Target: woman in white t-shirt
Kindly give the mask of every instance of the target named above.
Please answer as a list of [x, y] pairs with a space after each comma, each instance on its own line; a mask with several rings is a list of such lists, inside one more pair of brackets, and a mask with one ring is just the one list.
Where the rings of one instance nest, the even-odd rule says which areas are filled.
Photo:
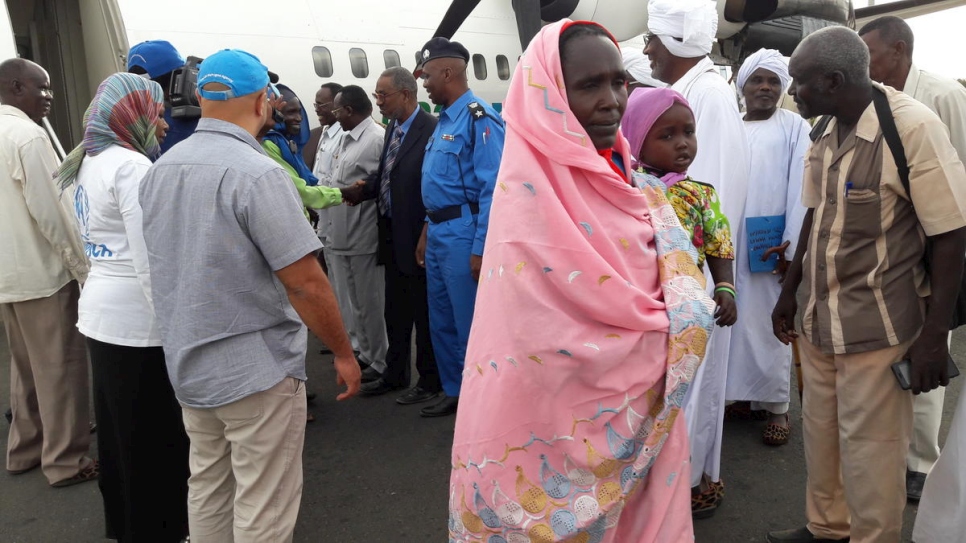
[[139, 182], [159, 154], [159, 146], [168, 127], [163, 118], [163, 92], [158, 84], [134, 74], [120, 73], [108, 77], [100, 86], [84, 118], [84, 142], [71, 152], [57, 174], [61, 188], [75, 185], [75, 211], [92, 269], [80, 296], [78, 328], [87, 338], [92, 368], [95, 413], [99, 427], [97, 438], [101, 469], [99, 484], [104, 503], [107, 537], [122, 542], [181, 542], [187, 535], [188, 440], [183, 427], [180, 408], [169, 381], [152, 301], [148, 259], [142, 232], [142, 212], [138, 199]]

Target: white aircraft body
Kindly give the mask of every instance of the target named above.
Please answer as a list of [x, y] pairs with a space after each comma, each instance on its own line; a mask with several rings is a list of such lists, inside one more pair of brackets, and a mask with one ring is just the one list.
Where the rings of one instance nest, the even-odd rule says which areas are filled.
[[[327, 0], [293, 0], [280, 4], [240, 0], [168, 0], [158, 3], [145, 0], [0, 0], [0, 59], [21, 56], [35, 60], [48, 70], [56, 97], [50, 119], [58, 139], [68, 146], [80, 140], [82, 116], [98, 84], [111, 73], [125, 70], [129, 46], [150, 39], [166, 39], [175, 45], [184, 56], [205, 57], [223, 48], [241, 48], [256, 55], [299, 95], [310, 113], [315, 91], [326, 81], [357, 85], [372, 91], [381, 72], [389, 66], [416, 67], [418, 51], [433, 34], [453, 0], [354, 0], [345, 4]], [[459, 26], [454, 38], [467, 46], [472, 56], [467, 70], [471, 89], [499, 110], [521, 51], [518, 28], [511, 0], [482, 0]], [[543, 14], [598, 21], [633, 48], [642, 47], [641, 35], [646, 32], [646, 0], [539, 0]], [[728, 22], [726, 12], [748, 14], [746, 5], [768, 4], [759, 0], [716, 0], [720, 15], [718, 37], [723, 45], [718, 57], [727, 61], [741, 55], [740, 45], [754, 24]], [[777, 0], [776, 15], [815, 14], [853, 12], [848, 0]], [[906, 0], [899, 3], [909, 16], [966, 4], [966, 0]], [[421, 88], [419, 98], [425, 108], [433, 109]], [[874, 8], [904, 15], [887, 4]], [[308, 122], [318, 124], [312, 113]]]

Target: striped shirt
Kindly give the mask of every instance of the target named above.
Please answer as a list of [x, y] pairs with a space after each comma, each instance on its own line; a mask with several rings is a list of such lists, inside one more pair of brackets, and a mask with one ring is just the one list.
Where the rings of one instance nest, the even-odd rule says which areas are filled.
[[966, 226], [966, 171], [949, 139], [947, 130], [936, 115], [914, 99], [890, 88], [878, 86], [886, 91], [910, 169], [911, 202], [903, 187], [892, 155], [882, 135], [873, 104], [869, 104], [852, 131], [839, 143], [835, 119], [820, 138], [812, 144], [806, 159], [802, 202], [815, 210], [804, 265], [804, 285], [808, 299], [803, 316], [805, 338], [826, 353], [842, 354], [863, 352], [896, 346], [917, 336], [925, 317], [924, 298], [929, 295], [929, 286], [923, 265], [925, 238]]

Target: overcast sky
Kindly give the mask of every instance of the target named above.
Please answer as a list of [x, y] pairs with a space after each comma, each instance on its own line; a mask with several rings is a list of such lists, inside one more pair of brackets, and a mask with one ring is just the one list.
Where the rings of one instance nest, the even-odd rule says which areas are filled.
[[[928, 15], [912, 18], [907, 20], [915, 35], [914, 61], [918, 67], [942, 75], [959, 79], [966, 79], [966, 48], [963, 37], [966, 32], [966, 6], [954, 8]], [[890, 2], [879, 0], [876, 4], [885, 4]], [[864, 2], [855, 2], [857, 6]]]

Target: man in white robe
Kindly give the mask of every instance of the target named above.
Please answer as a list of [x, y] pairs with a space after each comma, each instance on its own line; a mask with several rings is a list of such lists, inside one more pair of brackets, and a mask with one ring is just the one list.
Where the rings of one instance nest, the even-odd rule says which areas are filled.
[[[708, 0], [650, 0], [648, 7], [648, 42], [643, 53], [649, 57], [653, 77], [668, 84], [687, 99], [695, 115], [698, 152], [687, 173], [694, 180], [714, 185], [721, 199], [721, 207], [730, 223], [733, 240], [741, 239], [748, 178], [749, 152], [735, 94], [708, 57], [715, 39], [718, 15], [715, 2]], [[691, 446], [691, 485], [699, 488], [692, 499], [692, 511], [696, 519], [711, 516], [724, 493], [720, 478], [720, 459], [727, 367], [731, 336], [730, 328], [718, 328], [712, 335], [705, 360], [699, 369], [684, 401]], [[747, 257], [737, 251], [736, 260]]]
[[[966, 162], [966, 88], [955, 80], [937, 76], [916, 67], [912, 60], [914, 36], [908, 24], [898, 17], [886, 16], [866, 24], [859, 33], [870, 50], [870, 76], [873, 80], [903, 91], [936, 113], [949, 130], [950, 139], [961, 161]], [[907, 458], [907, 473], [906, 477], [907, 497], [913, 501], [918, 501], [922, 495], [926, 479], [939, 457], [939, 433], [946, 387], [940, 387], [930, 392], [914, 396], [912, 433]]]
[[751, 178], [748, 182], [756, 197], [747, 199], [744, 210], [745, 219], [783, 216], [784, 228], [780, 242], [775, 244], [778, 266], [774, 272], [751, 272], [748, 235], [735, 239], [736, 250], [745, 256], [736, 261], [736, 290], [742, 294], [737, 300], [740, 318], [733, 329], [728, 369], [726, 398], [730, 401], [752, 401], [751, 409], [762, 409], [771, 414], [762, 439], [769, 445], [787, 444], [789, 424], [787, 415], [790, 396], [789, 379], [792, 351], [775, 338], [769, 316], [778, 299], [786, 262], [792, 259], [806, 210], [800, 202], [805, 156], [810, 143], [808, 123], [799, 115], [777, 107], [791, 80], [785, 60], [778, 51], [762, 49], [747, 58], [738, 72], [737, 85], [746, 103], [744, 124], [751, 153]]

